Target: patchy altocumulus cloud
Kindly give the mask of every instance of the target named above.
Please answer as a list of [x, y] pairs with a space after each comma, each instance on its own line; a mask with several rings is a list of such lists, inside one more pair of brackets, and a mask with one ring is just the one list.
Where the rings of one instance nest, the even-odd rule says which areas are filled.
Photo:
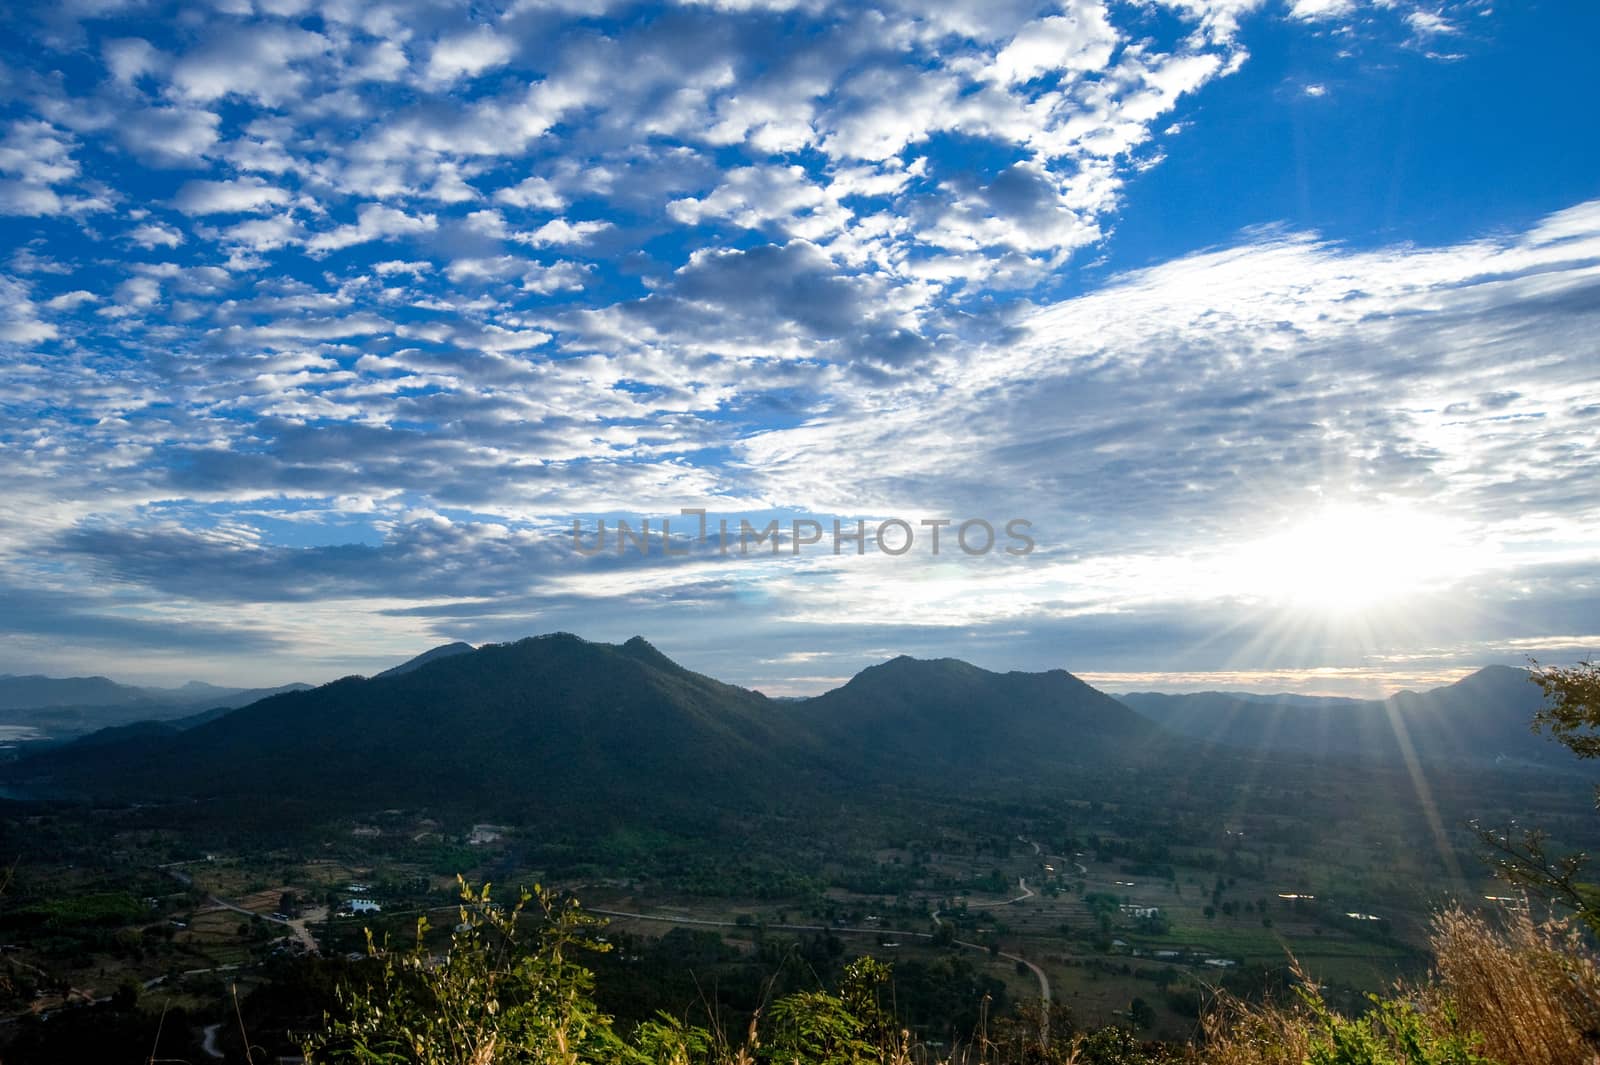
[[[1108, 669], [1138, 670], [1140, 652], [1207, 669], [1206, 637], [1234, 615], [1251, 668], [1368, 660], [1382, 649], [1344, 633], [1262, 650], [1272, 604], [1237, 584], [1234, 553], [1295, 509], [1351, 495], [1427, 506], [1475, 545], [1513, 545], [1431, 599], [1457, 648], [1485, 647], [1506, 604], [1490, 577], [1517, 573], [1523, 638], [1574, 631], [1587, 622], [1555, 572], [1595, 554], [1594, 386], [1580, 357], [1596, 328], [1600, 209], [1580, 205], [1523, 233], [1446, 246], [1349, 249], [1308, 234], [1265, 230], [1064, 296], [1062, 283], [1113, 234], [1133, 177], [1156, 166], [1206, 93], [1248, 64], [1251, 19], [1286, 32], [1388, 35], [1394, 47], [1457, 47], [1474, 5], [1250, 0], [840, 5], [604, 5], [568, 18], [529, 4], [459, 9], [384, 2], [104, 14], [81, 22], [46, 4], [19, 14], [0, 99], [0, 213], [23, 228], [0, 273], [1, 584], [12, 601], [0, 664], [68, 667], [78, 647], [201, 656], [278, 680], [328, 639], [348, 641], [345, 667], [447, 638], [492, 639], [561, 627], [604, 636], [696, 630], [677, 647], [729, 677], [805, 687], [881, 652], [980, 649], [1014, 666], [1060, 662], [1068, 642]], [[1041, 546], [1031, 559], [579, 560], [562, 538], [572, 515], [671, 515], [683, 506], [775, 515], [1031, 518]]]

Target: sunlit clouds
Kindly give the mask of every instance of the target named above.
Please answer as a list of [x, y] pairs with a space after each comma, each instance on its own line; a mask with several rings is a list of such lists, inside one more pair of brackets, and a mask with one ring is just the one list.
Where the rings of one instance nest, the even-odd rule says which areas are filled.
[[[1335, 232], [1263, 210], [1221, 242], [1166, 221], [1155, 240], [1137, 222], [1181, 214], [1147, 198], [1155, 176], [1181, 172], [1235, 203], [1272, 181], [1260, 159], [1219, 163], [1191, 146], [1254, 122], [1266, 142], [1333, 114], [1369, 72], [1424, 80], [1492, 53], [1495, 22], [1480, 4], [1198, 1], [1145, 5], [1057, 4], [709, 5], [449, 8], [396, 2], [127, 11], [41, 6], [12, 13], [0, 81], [0, 491], [0, 668], [262, 683], [366, 672], [437, 642], [498, 640], [562, 628], [603, 640], [640, 633], [697, 669], [775, 691], [815, 690], [884, 653], [953, 654], [1005, 669], [1062, 666], [1096, 676], [1258, 677], [1263, 685], [1372, 688], [1575, 646], [1599, 629], [1600, 475], [1594, 337], [1600, 334], [1600, 206], [1589, 192], [1529, 201], [1492, 223], [1464, 215], [1433, 240], [1358, 210]], [[581, 556], [569, 544], [572, 519], [672, 517], [688, 506], [731, 517], [1030, 520], [1039, 547], [1029, 555]]]

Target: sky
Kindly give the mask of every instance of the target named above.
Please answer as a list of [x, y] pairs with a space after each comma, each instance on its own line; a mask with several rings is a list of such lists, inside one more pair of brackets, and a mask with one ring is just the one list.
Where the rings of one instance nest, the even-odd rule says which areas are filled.
[[[0, 672], [259, 685], [372, 672], [444, 641], [495, 642], [558, 630], [607, 641], [641, 634], [687, 666], [779, 695], [822, 691], [884, 656], [957, 656], [997, 670], [1065, 668], [1111, 690], [1219, 688], [1374, 694], [1444, 682], [1488, 662], [1573, 661], [1600, 649], [1600, 66], [1600, 9], [1590, 3], [1469, 0], [879, 0], [719, 0], [646, 6], [600, 0], [217, 0], [170, 5], [123, 0], [7, 4], [0, 27]], [[718, 522], [777, 534], [718, 540]]]

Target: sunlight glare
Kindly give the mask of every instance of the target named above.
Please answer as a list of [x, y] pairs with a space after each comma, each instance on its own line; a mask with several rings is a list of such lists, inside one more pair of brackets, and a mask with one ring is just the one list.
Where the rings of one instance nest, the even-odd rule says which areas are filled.
[[1397, 506], [1338, 504], [1325, 507], [1312, 517], [1250, 546], [1240, 561], [1254, 573], [1252, 583], [1264, 596], [1284, 600], [1297, 607], [1332, 614], [1352, 613], [1395, 602], [1420, 592], [1424, 587], [1458, 572], [1465, 562], [1458, 532], [1445, 520]]

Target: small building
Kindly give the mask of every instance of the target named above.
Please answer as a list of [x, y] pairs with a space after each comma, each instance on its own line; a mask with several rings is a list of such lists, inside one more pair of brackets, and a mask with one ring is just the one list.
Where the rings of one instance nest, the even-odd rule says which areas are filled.
[[375, 900], [368, 898], [352, 898], [347, 901], [346, 907], [352, 914], [375, 913], [381, 912], [381, 906]]

